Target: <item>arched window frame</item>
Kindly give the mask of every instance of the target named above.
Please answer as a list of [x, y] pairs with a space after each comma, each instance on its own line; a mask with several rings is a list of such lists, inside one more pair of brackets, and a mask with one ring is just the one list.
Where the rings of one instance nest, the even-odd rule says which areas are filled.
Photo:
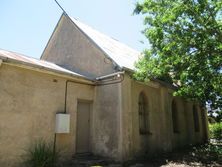
[[144, 92], [141, 92], [139, 95], [138, 103], [138, 107], [139, 121], [139, 131], [141, 135], [146, 134], [150, 134], [150, 129], [149, 114], [149, 110], [148, 101], [146, 96]]
[[175, 133], [179, 133], [180, 132], [179, 121], [178, 109], [176, 100], [174, 99], [173, 98], [171, 105], [172, 116], [172, 120], [173, 132]]
[[194, 128], [195, 132], [200, 132], [200, 126], [199, 119], [198, 110], [196, 105], [193, 105], [193, 114]]

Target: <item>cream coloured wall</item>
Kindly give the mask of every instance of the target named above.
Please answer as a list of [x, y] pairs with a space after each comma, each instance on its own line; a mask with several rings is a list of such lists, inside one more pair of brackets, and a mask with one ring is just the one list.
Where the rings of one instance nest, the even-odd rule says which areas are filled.
[[[41, 59], [56, 63], [66, 68], [87, 76], [93, 78], [104, 75], [110, 74], [116, 72], [115, 66], [111, 60], [107, 59], [107, 56], [89, 39], [74, 25], [70, 19], [63, 15], [60, 20], [54, 32], [51, 37], [47, 46], [44, 52]], [[121, 135], [120, 128], [121, 94], [121, 87], [117, 84], [111, 85], [99, 86], [95, 88], [94, 102], [93, 110], [96, 111], [93, 115], [93, 120], [92, 131], [96, 134], [92, 139], [92, 147], [93, 153], [98, 154], [105, 156], [114, 158], [117, 160], [121, 160], [120, 143]]]
[[[187, 131], [188, 131], [187, 126], [187, 121], [189, 121], [189, 117], [188, 119], [186, 119], [187, 115], [187, 111], [186, 107], [184, 103], [185, 103], [184, 99], [178, 97], [174, 98], [172, 96], [172, 94], [169, 96], [171, 97], [170, 102], [172, 102], [173, 98], [175, 101], [176, 106], [178, 115], [178, 132], [174, 133], [172, 128], [172, 132], [172, 148], [174, 149], [181, 147], [183, 147], [189, 144], [187, 141], [187, 136], [188, 138]], [[172, 123], [171, 124], [173, 128], [173, 121], [171, 116], [171, 119]], [[170, 106], [170, 109], [172, 115], [172, 106]]]
[[[177, 97], [176, 100], [178, 109], [178, 113], [181, 113], [178, 115], [179, 123], [179, 133], [172, 133], [173, 149], [180, 148], [186, 146], [203, 143], [206, 139], [204, 141], [204, 130], [207, 134], [208, 129], [207, 129], [203, 126], [201, 114], [202, 110], [201, 112], [199, 105], [197, 103], [190, 101], [185, 101], [184, 99], [180, 98]], [[194, 128], [193, 109], [193, 105], [195, 105], [198, 109], [198, 115], [200, 130], [199, 132], [195, 132]], [[207, 120], [205, 115], [204, 119]]]
[[[170, 124], [169, 116], [170, 116], [168, 108], [167, 98], [165, 98], [167, 95], [167, 90], [166, 90], [159, 85], [158, 84], [153, 87], [149, 86], [136, 82], [133, 81], [132, 86], [132, 107], [134, 115], [134, 142], [136, 147], [134, 149], [134, 154], [141, 154], [148, 153], [148, 154], [161, 152], [165, 151], [169, 151], [171, 148], [171, 142], [169, 132], [171, 127], [169, 126]], [[139, 94], [143, 91], [147, 97], [148, 101], [149, 112], [150, 130], [150, 134], [140, 135], [138, 129], [139, 129], [138, 108], [138, 102]]]
[[[192, 108], [194, 104], [198, 106], [198, 104], [178, 97], [174, 97], [176, 101], [179, 113], [179, 133], [173, 133], [172, 124], [171, 102], [173, 98], [172, 94], [172, 90], [158, 83], [151, 82], [147, 84], [141, 83], [133, 80], [125, 73], [125, 79], [121, 84], [105, 85], [96, 87], [87, 85], [72, 83], [68, 83], [67, 106], [67, 113], [71, 114], [70, 134], [57, 134], [57, 149], [61, 150], [63, 157], [70, 158], [75, 154], [76, 142], [76, 136], [77, 104], [78, 100], [85, 100], [91, 102], [91, 124], [90, 135], [91, 149], [92, 153], [112, 158], [116, 160], [124, 161], [143, 154], [152, 154], [162, 152], [170, 151], [177, 148], [200, 143], [206, 140], [208, 134], [207, 127], [204, 127], [203, 122], [207, 124], [206, 115], [206, 111], [204, 111], [204, 120], [202, 120], [201, 114], [202, 110], [198, 109], [199, 120], [200, 124], [200, 132], [194, 132], [194, 126]], [[0, 128], [0, 166], [15, 166], [23, 160], [21, 156], [34, 141], [41, 138], [53, 142], [54, 137], [55, 113], [64, 111], [64, 98], [66, 78], [56, 76], [3, 64], [0, 68]], [[139, 132], [138, 101], [140, 92], [144, 92], [148, 100], [150, 127], [150, 134], [142, 135]]]
[[[191, 101], [187, 101], [182, 98], [178, 97], [173, 97], [172, 92], [174, 91], [169, 88], [158, 83], [150, 82], [146, 84], [138, 82], [133, 80], [126, 74], [124, 80], [122, 84], [122, 110], [121, 114], [122, 150], [122, 158], [126, 160], [144, 154], [154, 154], [162, 152], [167, 152], [179, 148], [191, 145], [196, 144], [202, 143], [208, 139], [208, 133], [206, 111], [202, 111], [199, 108], [197, 103]], [[146, 96], [148, 100], [149, 111], [149, 115], [150, 133], [143, 135], [139, 133], [139, 125], [138, 102], [140, 92], [143, 92]], [[175, 99], [178, 111], [179, 133], [173, 133], [172, 110], [171, 105], [173, 98]], [[194, 104], [198, 107], [198, 115], [200, 130], [200, 132], [195, 132], [194, 127], [193, 116], [193, 112], [192, 110]], [[201, 117], [202, 112], [203, 112], [204, 117]], [[206, 126], [202, 125], [205, 121]]]
[[100, 86], [96, 87], [95, 99], [95, 106], [94, 111], [95, 109], [94, 120], [94, 131], [95, 135], [93, 139], [93, 149], [95, 154], [104, 156], [112, 158], [116, 160], [121, 160], [120, 144], [119, 142], [121, 139], [120, 134], [121, 136], [120, 127], [121, 100], [120, 91], [120, 85], [118, 84], [114, 84], [112, 85], [108, 85]]
[[[130, 157], [138, 156], [146, 153], [159, 152], [163, 150], [167, 150], [171, 147], [171, 142], [169, 139], [169, 135], [167, 134], [167, 130], [165, 126], [169, 120], [166, 116], [165, 111], [163, 107], [165, 103], [161, 97], [162, 92], [161, 87], [157, 84], [150, 85], [150, 86], [131, 80], [129, 76], [126, 75], [123, 83], [122, 84], [122, 94], [123, 101], [122, 114], [122, 121], [123, 143], [122, 141], [123, 149], [123, 159], [127, 159]], [[148, 100], [149, 111], [150, 129], [150, 134], [142, 135], [139, 134], [139, 128], [138, 105], [138, 101], [140, 92], [143, 92], [146, 96]]]
[[[156, 82], [151, 82], [147, 84], [134, 81], [126, 73], [124, 81], [121, 84], [97, 87], [95, 89], [93, 111], [93, 120], [92, 129], [94, 136], [92, 136], [92, 149], [94, 153], [114, 158], [118, 160], [125, 160], [146, 153], [150, 154], [154, 153], [170, 151], [174, 149], [192, 144], [199, 143], [204, 140], [204, 132], [208, 133], [207, 126], [203, 128], [202, 122], [206, 122], [206, 111], [204, 114], [204, 121], [200, 120], [200, 132], [194, 132], [192, 108], [194, 102], [188, 101], [178, 97], [173, 97], [176, 99], [179, 115], [178, 117], [180, 133], [173, 133], [171, 104], [173, 99], [172, 95], [173, 91], [168, 87]], [[98, 76], [109, 74], [116, 71], [115, 66], [111, 61], [107, 59], [103, 52], [74, 25], [71, 20], [63, 15], [60, 20], [42, 56], [42, 59], [56, 63], [66, 68], [87, 76], [94, 78]], [[144, 92], [147, 95], [150, 114], [150, 134], [144, 135], [139, 134], [138, 101], [140, 92]], [[201, 112], [198, 108], [198, 113], [200, 119]]]
[[[52, 75], [44, 74], [43, 73], [3, 64], [0, 68], [0, 143], [0, 166], [16, 166], [23, 161], [24, 155], [29, 146], [33, 144], [35, 140], [44, 139], [52, 143], [54, 139], [55, 113], [64, 111], [64, 102], [65, 84], [66, 78], [64, 78]], [[77, 105], [77, 99], [91, 100], [93, 104], [94, 92], [94, 86], [90, 86], [70, 83], [68, 87], [67, 113], [71, 114], [71, 124], [70, 134], [57, 135], [57, 147], [63, 152], [63, 156], [71, 157], [75, 152], [76, 117]]]

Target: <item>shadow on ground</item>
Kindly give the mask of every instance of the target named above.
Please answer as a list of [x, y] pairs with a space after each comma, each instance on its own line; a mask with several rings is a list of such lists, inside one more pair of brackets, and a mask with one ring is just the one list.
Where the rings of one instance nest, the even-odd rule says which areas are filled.
[[147, 156], [140, 160], [135, 160], [137, 161], [133, 162], [134, 164], [126, 164], [126, 167], [134, 165], [135, 163], [137, 164], [141, 164], [141, 167], [143, 166], [158, 167], [162, 166], [163, 167], [169, 167], [167, 166], [177, 167], [188, 166], [186, 167], [193, 166], [208, 166], [212, 167], [213, 166], [218, 167], [222, 167], [222, 145], [218, 144], [206, 144], [197, 147], [185, 148], [175, 151], [175, 152], [158, 155], [156, 155], [152, 157]]
[[208, 145], [203, 145], [196, 147], [188, 148], [175, 151], [175, 152], [158, 155], [153, 155], [152, 157], [148, 156], [141, 157], [136, 159], [136, 160], [129, 161], [121, 164], [116, 162], [114, 162], [108, 159], [96, 156], [92, 156], [92, 155], [76, 157], [70, 161], [62, 164], [61, 166], [66, 167], [190, 167], [197, 166], [222, 167], [222, 145], [217, 144], [219, 145], [206, 144]]

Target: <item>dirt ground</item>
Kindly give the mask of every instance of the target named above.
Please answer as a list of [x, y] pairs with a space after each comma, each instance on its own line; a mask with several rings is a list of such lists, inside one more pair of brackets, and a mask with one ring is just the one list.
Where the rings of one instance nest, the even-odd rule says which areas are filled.
[[[199, 147], [189, 148], [176, 151], [172, 153], [168, 153], [160, 155], [155, 156], [152, 158], [146, 158], [143, 160], [137, 160], [139, 161], [133, 163], [125, 166], [130, 167], [222, 167], [222, 154], [215, 153], [214, 151], [207, 149], [210, 147], [201, 146]], [[222, 144], [217, 147], [221, 150], [222, 150]]]
[[[79, 157], [75, 158], [69, 162], [65, 162], [67, 163], [60, 165], [63, 167], [222, 167], [222, 153], [218, 154], [218, 152], [216, 153], [208, 150], [209, 146], [200, 146], [202, 147], [197, 147], [184, 149], [176, 151], [172, 153], [168, 153], [159, 155], [156, 155], [151, 157], [145, 156], [142, 158], [131, 161], [126, 162], [122, 164], [105, 159], [100, 157], [92, 156]], [[222, 145], [218, 145], [218, 149], [222, 150]]]

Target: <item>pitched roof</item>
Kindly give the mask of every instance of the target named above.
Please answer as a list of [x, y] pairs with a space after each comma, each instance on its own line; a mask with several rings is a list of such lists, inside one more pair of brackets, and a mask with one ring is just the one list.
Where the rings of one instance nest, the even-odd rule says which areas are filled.
[[74, 18], [71, 18], [71, 19], [76, 26], [89, 38], [109, 57], [110, 58], [118, 65], [122, 68], [133, 70], [135, 69], [134, 65], [137, 60], [138, 62], [139, 57], [141, 54], [141, 53], [120, 42], [119, 41], [108, 36], [100, 32], [85, 24]]
[[4, 50], [0, 50], [0, 59], [3, 59], [3, 61], [10, 60], [15, 62], [20, 63], [24, 65], [40, 68], [43, 68], [47, 70], [51, 70], [51, 71], [68, 75], [73, 76], [75, 76], [87, 79], [85, 76], [79, 74], [69, 70], [63, 68], [53, 63], [46, 61], [33, 58], [25, 56], [21, 54], [9, 51]]

